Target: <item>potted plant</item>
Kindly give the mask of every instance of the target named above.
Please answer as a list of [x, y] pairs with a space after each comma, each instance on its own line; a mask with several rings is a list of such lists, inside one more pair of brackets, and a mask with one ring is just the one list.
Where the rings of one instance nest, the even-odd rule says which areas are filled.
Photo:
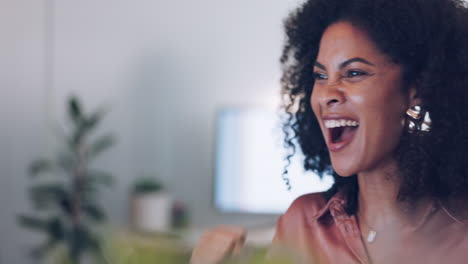
[[139, 231], [150, 232], [166, 232], [170, 230], [171, 224], [172, 198], [169, 193], [164, 190], [162, 183], [154, 178], [148, 177], [144, 177], [135, 181], [131, 194], [131, 200], [130, 205], [131, 217], [130, 221], [133, 228]]
[[103, 109], [88, 114], [84, 112], [77, 97], [71, 97], [68, 101], [68, 114], [69, 122], [65, 134], [64, 132], [62, 145], [54, 158], [42, 158], [32, 162], [29, 168], [29, 173], [33, 182], [29, 189], [29, 197], [35, 211], [27, 215], [18, 215], [18, 221], [20, 225], [46, 234], [47, 240], [32, 251], [33, 258], [46, 256], [53, 252], [60, 254], [60, 263], [78, 264], [82, 262], [84, 255], [100, 257], [100, 244], [101, 240], [96, 228], [98, 223], [103, 223], [106, 218], [106, 214], [98, 201], [99, 190], [112, 184], [113, 178], [109, 173], [91, 167], [91, 161], [114, 144], [114, 137], [108, 134], [92, 139], [92, 135], [104, 115]]

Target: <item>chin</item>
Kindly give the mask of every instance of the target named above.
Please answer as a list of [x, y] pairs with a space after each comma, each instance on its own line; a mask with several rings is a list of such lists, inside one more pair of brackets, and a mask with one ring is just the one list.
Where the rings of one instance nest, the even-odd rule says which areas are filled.
[[342, 164], [336, 164], [332, 162], [332, 165], [333, 169], [339, 176], [344, 177], [349, 177], [357, 174], [358, 173], [356, 169], [351, 166]]
[[356, 174], [357, 173], [342, 173], [336, 170], [334, 171], [341, 177], [350, 177]]

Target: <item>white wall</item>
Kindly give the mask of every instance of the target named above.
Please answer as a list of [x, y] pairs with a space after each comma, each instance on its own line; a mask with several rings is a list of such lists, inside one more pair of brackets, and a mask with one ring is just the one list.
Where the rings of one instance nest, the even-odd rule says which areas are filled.
[[118, 145], [96, 164], [100, 167], [110, 169], [119, 180], [114, 190], [103, 193], [103, 202], [110, 211], [114, 225], [123, 226], [127, 220], [127, 187], [139, 173], [156, 173], [179, 199], [189, 205], [193, 225], [202, 227], [222, 223], [232, 223], [250, 225], [274, 221], [273, 217], [259, 217], [219, 214], [212, 207], [212, 188], [214, 157], [214, 119], [216, 109], [225, 105], [268, 104], [275, 101], [279, 90], [279, 58], [282, 41], [282, 18], [301, 1], [238, 0], [234, 1], [205, 0], [193, 1], [158, 1], [150, 0], [128, 1], [109, 0], [53, 1], [1, 0], [0, 5], [0, 112], [2, 128], [0, 134], [1, 159], [0, 196], [0, 263], [27, 263], [21, 250], [28, 242], [30, 233], [17, 227], [14, 217], [16, 213], [29, 210], [25, 192], [27, 184], [25, 169], [28, 163], [39, 155], [51, 153], [54, 149], [50, 126], [51, 120], [63, 120], [64, 99], [71, 93], [79, 94], [91, 109], [102, 103], [110, 105], [112, 110], [100, 131], [112, 131], [118, 136]]
[[16, 214], [28, 210], [28, 202], [25, 195], [25, 188], [27, 184], [26, 167], [30, 160], [49, 151], [47, 143], [46, 127], [45, 123], [47, 119], [46, 108], [46, 94], [44, 90], [44, 53], [45, 46], [44, 39], [45, 21], [43, 1], [0, 1], [0, 125], [0, 246], [0, 263], [29, 263], [22, 253], [30, 241], [33, 242], [37, 238], [19, 229], [15, 221]]

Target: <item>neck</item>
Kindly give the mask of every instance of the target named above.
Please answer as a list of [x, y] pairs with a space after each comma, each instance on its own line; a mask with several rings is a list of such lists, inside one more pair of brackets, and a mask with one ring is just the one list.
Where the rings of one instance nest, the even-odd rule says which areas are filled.
[[411, 210], [406, 209], [409, 207], [403, 205], [397, 198], [399, 187], [399, 179], [398, 168], [395, 162], [391, 162], [379, 169], [358, 174], [359, 193], [358, 198], [358, 212], [360, 220], [379, 231], [384, 227], [393, 226], [414, 226], [424, 213], [424, 208], [428, 207], [427, 200], [423, 200], [415, 202]]

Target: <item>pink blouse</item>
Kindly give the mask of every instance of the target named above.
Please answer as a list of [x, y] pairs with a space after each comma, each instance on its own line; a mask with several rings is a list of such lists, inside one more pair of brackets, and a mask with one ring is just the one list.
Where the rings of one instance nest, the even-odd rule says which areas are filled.
[[[285, 214], [281, 216], [278, 222], [275, 236], [273, 240], [273, 248], [289, 248], [299, 253], [306, 258], [306, 263], [347, 263], [371, 263], [365, 248], [365, 242], [362, 240], [356, 216], [347, 214], [344, 209], [346, 201], [342, 195], [338, 194], [333, 197], [327, 202], [321, 194], [307, 194], [295, 200]], [[451, 263], [468, 263], [468, 229], [466, 225], [453, 216], [439, 203], [435, 203], [426, 215], [420, 225], [401, 245], [402, 250], [392, 255], [393, 263]]]

